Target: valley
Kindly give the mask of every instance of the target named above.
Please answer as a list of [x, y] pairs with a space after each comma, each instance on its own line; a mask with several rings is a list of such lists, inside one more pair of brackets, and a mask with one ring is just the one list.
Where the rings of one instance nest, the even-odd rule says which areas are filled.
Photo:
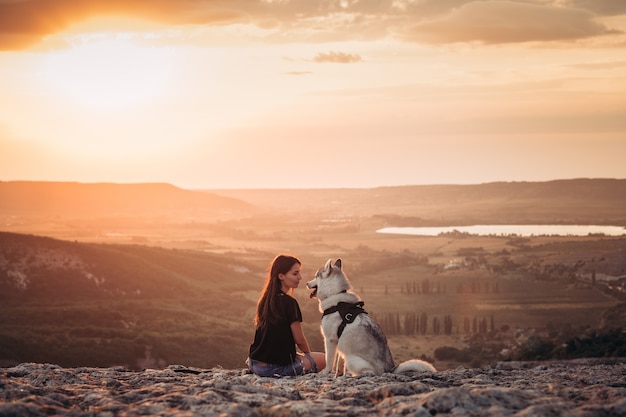
[[[241, 368], [252, 336], [254, 310], [268, 264], [277, 253], [292, 253], [302, 260], [304, 277], [310, 276], [329, 258], [340, 258], [356, 292], [364, 299], [366, 310], [383, 324], [397, 362], [416, 356], [432, 359], [438, 367], [477, 366], [503, 356], [528, 354], [524, 344], [536, 337], [552, 344], [555, 355], [559, 344], [624, 325], [624, 278], [626, 266], [626, 236], [482, 236], [456, 233], [433, 236], [413, 236], [376, 233], [381, 227], [415, 225], [486, 224], [626, 224], [625, 181], [605, 180], [573, 180], [556, 183], [520, 183], [477, 186], [406, 187], [362, 190], [220, 190], [193, 191], [152, 188], [148, 205], [168, 208], [151, 211], [139, 201], [126, 211], [121, 202], [111, 202], [111, 210], [66, 210], [60, 202], [54, 210], [40, 208], [35, 191], [29, 190], [30, 206], [11, 207], [5, 198], [0, 201], [0, 284], [1, 288], [0, 359], [5, 366], [24, 361], [51, 362], [66, 366], [97, 366], [160, 367], [170, 364], [203, 367]], [[303, 310], [305, 332], [313, 349], [322, 350], [317, 302], [302, 285], [295, 293]], [[459, 351], [453, 359], [436, 359], [438, 348], [453, 347]], [[128, 197], [110, 190], [100, 201]], [[191, 192], [185, 201], [163, 203]], [[210, 204], [197, 194], [210, 194]], [[229, 203], [217, 209], [215, 201]]]

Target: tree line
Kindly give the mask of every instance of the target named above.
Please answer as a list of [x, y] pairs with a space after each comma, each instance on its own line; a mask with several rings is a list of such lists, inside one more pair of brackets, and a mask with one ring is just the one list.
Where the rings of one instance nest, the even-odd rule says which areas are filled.
[[494, 316], [480, 318], [476, 317], [470, 318], [464, 316], [462, 327], [458, 323], [455, 328], [453, 320], [450, 315], [446, 315], [441, 318], [438, 316], [428, 317], [427, 313], [408, 312], [402, 313], [397, 312], [393, 313], [386, 312], [373, 315], [386, 335], [407, 335], [407, 336], [431, 334], [438, 335], [442, 334], [446, 335], [457, 334], [462, 332], [466, 334], [483, 334], [495, 331], [495, 321]]
[[[415, 281], [406, 282], [404, 285], [400, 286], [400, 293], [404, 295], [412, 295], [447, 294], [448, 289], [446, 283], [436, 282], [432, 282], [428, 279], [423, 279], [421, 282]], [[455, 289], [457, 294], [472, 293], [470, 294], [491, 293], [500, 293], [500, 289], [498, 281], [494, 283], [473, 281], [468, 283], [459, 283]], [[387, 295], [390, 293], [388, 285], [385, 285], [384, 294]], [[365, 289], [361, 286], [361, 293], [365, 293]]]

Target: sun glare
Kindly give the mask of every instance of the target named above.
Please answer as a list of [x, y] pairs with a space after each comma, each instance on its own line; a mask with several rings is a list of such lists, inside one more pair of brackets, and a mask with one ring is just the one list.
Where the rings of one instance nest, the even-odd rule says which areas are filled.
[[109, 37], [103, 38], [86, 38], [79, 44], [67, 50], [50, 53], [44, 71], [44, 76], [59, 95], [78, 104], [107, 109], [120, 109], [143, 104], [167, 92], [172, 65], [171, 53], [167, 49], [145, 47], [121, 36]]

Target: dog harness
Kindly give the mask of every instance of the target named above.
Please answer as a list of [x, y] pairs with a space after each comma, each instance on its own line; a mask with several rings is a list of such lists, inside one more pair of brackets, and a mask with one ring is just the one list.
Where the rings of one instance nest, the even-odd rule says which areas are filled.
[[363, 308], [365, 302], [361, 302], [353, 303], [339, 302], [337, 305], [324, 310], [322, 317], [332, 313], [339, 312], [342, 319], [342, 323], [338, 326], [337, 335], [339, 339], [344, 330], [347, 324], [351, 323], [355, 320], [358, 315], [363, 313], [368, 314]]

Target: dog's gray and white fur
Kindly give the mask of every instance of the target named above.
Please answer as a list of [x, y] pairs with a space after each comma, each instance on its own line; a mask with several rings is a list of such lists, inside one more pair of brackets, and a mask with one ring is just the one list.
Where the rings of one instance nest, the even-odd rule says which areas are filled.
[[[358, 314], [351, 323], [346, 324], [339, 337], [338, 330], [343, 321], [339, 312], [333, 312], [322, 316], [321, 328], [325, 343], [326, 368], [321, 372], [328, 373], [332, 371], [335, 358], [338, 352], [344, 361], [344, 374], [359, 375], [366, 373], [372, 373], [379, 375], [385, 372], [399, 373], [413, 371], [436, 371], [432, 364], [421, 360], [414, 359], [395, 365], [385, 336], [379, 325], [367, 314]], [[334, 264], [330, 258], [323, 268], [317, 271], [314, 279], [306, 283], [307, 288], [312, 289], [311, 298], [316, 296], [319, 301], [319, 308], [322, 313], [343, 303], [355, 304], [361, 302], [360, 297], [353, 292], [351, 285], [343, 271], [341, 259], [337, 259]]]

